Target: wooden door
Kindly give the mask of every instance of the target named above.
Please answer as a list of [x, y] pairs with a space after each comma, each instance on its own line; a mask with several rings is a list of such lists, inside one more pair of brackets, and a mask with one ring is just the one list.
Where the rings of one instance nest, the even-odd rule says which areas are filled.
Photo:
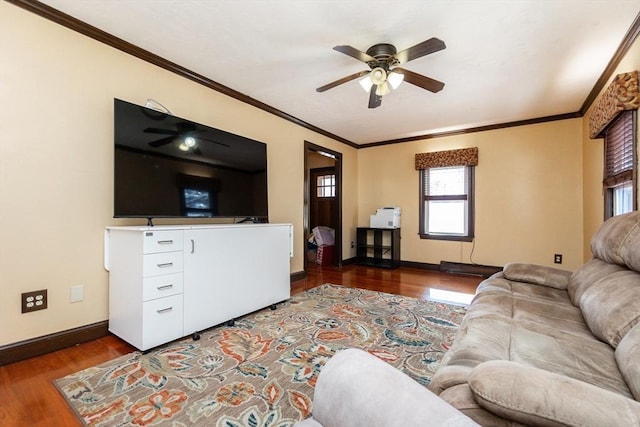
[[317, 226], [326, 226], [335, 230], [337, 227], [337, 192], [335, 167], [312, 169], [310, 172], [310, 205], [309, 220], [310, 230]]

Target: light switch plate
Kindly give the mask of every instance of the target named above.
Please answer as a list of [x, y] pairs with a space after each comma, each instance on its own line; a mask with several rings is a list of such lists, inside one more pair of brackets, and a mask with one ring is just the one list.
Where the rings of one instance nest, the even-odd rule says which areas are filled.
[[72, 286], [70, 290], [70, 302], [73, 303], [83, 301], [84, 297], [83, 293], [84, 293], [83, 285], [79, 285], [75, 286]]

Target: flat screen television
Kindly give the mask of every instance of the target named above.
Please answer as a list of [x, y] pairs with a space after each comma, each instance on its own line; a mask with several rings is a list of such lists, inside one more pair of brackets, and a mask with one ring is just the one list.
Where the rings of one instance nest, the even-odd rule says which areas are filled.
[[114, 217], [169, 218], [212, 218], [217, 217], [251, 219], [257, 222], [266, 222], [268, 217], [267, 198], [267, 149], [266, 144], [149, 108], [114, 98]]

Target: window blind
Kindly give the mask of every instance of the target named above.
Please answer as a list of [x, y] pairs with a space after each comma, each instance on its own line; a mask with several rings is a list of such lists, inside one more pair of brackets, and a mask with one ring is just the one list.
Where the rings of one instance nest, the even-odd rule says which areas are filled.
[[628, 110], [621, 113], [605, 130], [605, 177], [604, 182], [605, 186], [610, 187], [626, 181], [632, 180], [634, 155], [633, 150], [633, 128], [632, 111]]

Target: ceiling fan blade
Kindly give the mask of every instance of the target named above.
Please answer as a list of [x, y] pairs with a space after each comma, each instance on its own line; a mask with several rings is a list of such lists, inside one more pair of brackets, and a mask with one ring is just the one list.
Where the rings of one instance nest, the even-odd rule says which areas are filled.
[[397, 53], [394, 57], [402, 64], [403, 64], [417, 58], [445, 49], [446, 47], [445, 43], [441, 40], [434, 37]]
[[439, 81], [413, 72], [402, 68], [396, 68], [392, 71], [400, 73], [404, 75], [404, 81], [425, 89], [434, 93], [438, 92], [444, 88], [445, 84]]
[[166, 145], [174, 141], [175, 137], [176, 136], [168, 136], [170, 137], [163, 138], [149, 143], [149, 146], [156, 148]]
[[177, 132], [174, 130], [163, 129], [155, 128], [147, 128], [142, 131], [145, 133], [149, 133], [167, 135], [177, 135]]
[[369, 71], [361, 71], [342, 78], [333, 82], [327, 84], [316, 89], [317, 92], [323, 92], [327, 90], [360, 77], [362, 77], [369, 73]]
[[376, 94], [377, 86], [378, 85], [374, 85], [371, 87], [369, 99], [368, 108], [376, 108], [380, 106], [381, 105], [382, 97]]
[[366, 63], [373, 62], [377, 62], [376, 58], [372, 57], [372, 56], [353, 47], [348, 45], [340, 45], [332, 48], [337, 51], [352, 57], [356, 59]]

